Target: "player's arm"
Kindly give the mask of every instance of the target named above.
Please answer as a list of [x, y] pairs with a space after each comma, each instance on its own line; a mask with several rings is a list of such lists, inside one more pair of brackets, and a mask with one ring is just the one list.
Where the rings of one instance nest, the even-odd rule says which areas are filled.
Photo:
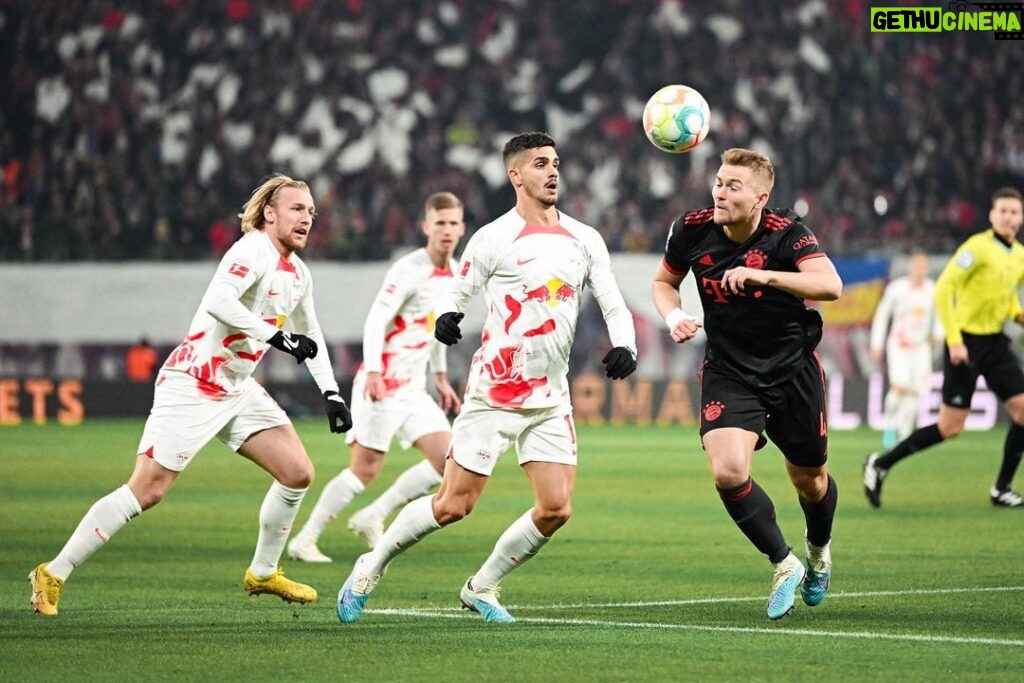
[[306, 366], [322, 394], [325, 401], [330, 430], [334, 433], [347, 432], [353, 425], [350, 410], [340, 394], [339, 389], [313, 303], [313, 291], [311, 278], [307, 278], [308, 285], [291, 318], [292, 327], [298, 332], [304, 333], [320, 348], [324, 349], [324, 353], [318, 353], [307, 359]]
[[869, 351], [872, 358], [876, 363], [882, 360], [886, 335], [893, 312], [893, 308], [895, 300], [893, 283], [890, 283], [885, 289], [873, 316], [869, 336]]
[[743, 292], [747, 285], [770, 286], [804, 299], [818, 301], [833, 301], [839, 298], [842, 292], [842, 282], [831, 260], [822, 252], [798, 261], [796, 272], [757, 269], [745, 267], [728, 269], [723, 276], [723, 288], [733, 293]]
[[430, 348], [430, 354], [428, 362], [429, 368], [434, 377], [440, 405], [445, 412], [458, 413], [461, 408], [461, 402], [457, 394], [450, 384], [447, 378], [447, 347], [443, 344], [436, 340], [432, 340]]
[[636, 335], [632, 315], [626, 304], [619, 288], [611, 266], [610, 256], [603, 240], [595, 230], [590, 236], [588, 246], [591, 260], [588, 279], [605, 321], [612, 347], [602, 360], [607, 376], [612, 379], [623, 379], [635, 371], [637, 364]]
[[462, 336], [459, 324], [463, 318], [467, 305], [493, 273], [495, 260], [495, 249], [484, 234], [484, 230], [480, 230], [473, 235], [468, 242], [461, 261], [449, 287], [441, 295], [435, 305], [435, 338], [442, 343], [449, 346], [458, 342]]
[[702, 324], [698, 319], [682, 310], [679, 288], [689, 271], [685, 256], [688, 247], [685, 243], [686, 232], [682, 229], [681, 217], [670, 225], [664, 256], [657, 269], [652, 282], [652, 297], [656, 309], [665, 321], [672, 339], [677, 343], [684, 343], [695, 337]]
[[945, 331], [945, 340], [949, 351], [950, 361], [953, 365], [960, 365], [969, 362], [969, 356], [963, 340], [956, 303], [957, 295], [965, 285], [975, 265], [975, 256], [969, 244], [965, 242], [957, 251], [944, 268], [936, 282], [934, 293], [937, 317]]
[[385, 398], [386, 390], [382, 375], [383, 369], [383, 353], [387, 326], [396, 316], [409, 297], [409, 287], [403, 280], [395, 265], [387, 273], [366, 317], [363, 330], [363, 365], [366, 376], [366, 393], [373, 402]]
[[1024, 277], [1017, 284], [1011, 293], [1010, 300], [1010, 308], [1007, 318], [1019, 324], [1024, 326], [1024, 310], [1022, 307], [1019, 295], [1020, 288], [1024, 283]]
[[685, 272], [681, 273], [670, 270], [664, 260], [658, 266], [652, 281], [652, 295], [655, 308], [665, 321], [672, 339], [677, 343], [684, 343], [695, 337], [702, 324], [698, 319], [682, 310], [680, 306], [681, 302], [679, 288], [685, 276]]
[[200, 305], [204, 311], [223, 324], [265, 344], [280, 331], [276, 326], [265, 321], [244, 306], [240, 300], [242, 296], [262, 275], [255, 263], [229, 250], [220, 263]]

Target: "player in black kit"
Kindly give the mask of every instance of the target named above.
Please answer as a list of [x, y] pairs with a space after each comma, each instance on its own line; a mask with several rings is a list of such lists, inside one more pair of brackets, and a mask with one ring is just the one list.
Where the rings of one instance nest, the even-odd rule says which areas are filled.
[[[766, 155], [749, 149], [726, 149], [712, 192], [714, 206], [681, 215], [670, 227], [664, 258], [653, 280], [653, 300], [677, 344], [691, 340], [702, 323], [680, 310], [679, 286], [689, 271], [694, 274], [703, 307], [707, 345], [701, 373], [700, 431], [718, 493], [734, 522], [775, 568], [767, 609], [768, 617], [778, 619], [792, 611], [798, 586], [805, 605], [816, 606], [825, 598], [831, 571], [830, 539], [838, 489], [827, 468], [827, 421], [823, 370], [814, 351], [823, 331], [820, 314], [805, 305], [804, 300], [836, 300], [842, 291], [842, 281], [812, 232], [791, 212], [764, 208], [774, 183], [774, 168]], [[793, 553], [777, 524], [772, 499], [750, 476], [754, 451], [765, 444], [763, 432], [782, 452], [806, 520], [806, 567]]]

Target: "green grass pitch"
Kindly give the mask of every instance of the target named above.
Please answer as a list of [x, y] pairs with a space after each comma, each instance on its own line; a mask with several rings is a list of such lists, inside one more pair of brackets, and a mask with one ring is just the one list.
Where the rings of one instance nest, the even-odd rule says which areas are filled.
[[[490, 625], [457, 608], [459, 587], [487, 556], [500, 532], [532, 503], [529, 485], [510, 454], [503, 458], [473, 516], [428, 538], [393, 564], [356, 625], [339, 625], [333, 608], [337, 591], [364, 546], [345, 527], [346, 514], [372, 499], [416, 456], [393, 451], [381, 477], [325, 533], [320, 548], [336, 559], [330, 566], [283, 561], [289, 576], [316, 586], [321, 600], [309, 606], [291, 606], [269, 596], [248, 597], [240, 585], [255, 542], [258, 509], [270, 481], [265, 472], [213, 443], [189, 467], [164, 502], [127, 526], [68, 580], [56, 619], [32, 614], [26, 575], [38, 563], [53, 557], [93, 501], [127, 480], [142, 421], [91, 421], [77, 428], [26, 425], [0, 429], [0, 581], [0, 680], [407, 681], [958, 680], [1020, 680], [1024, 659], [1024, 511], [992, 508], [987, 495], [1001, 457], [1003, 430], [969, 434], [902, 463], [886, 482], [882, 510], [870, 510], [861, 491], [860, 466], [880, 436], [867, 431], [833, 433], [830, 464], [841, 491], [832, 547], [835, 565], [831, 593], [817, 609], [801, 605], [781, 622], [769, 622], [763, 610], [772, 570], [733, 526], [716, 495], [694, 429], [629, 426], [579, 428], [580, 462], [572, 520], [539, 555], [504, 581], [502, 600], [519, 621], [510, 625]], [[755, 457], [754, 474], [776, 502], [779, 521], [791, 544], [802, 549], [803, 518], [777, 451], [770, 447]], [[297, 424], [319, 474], [298, 518], [303, 522], [323, 484], [347, 462], [346, 446], [319, 420]]]

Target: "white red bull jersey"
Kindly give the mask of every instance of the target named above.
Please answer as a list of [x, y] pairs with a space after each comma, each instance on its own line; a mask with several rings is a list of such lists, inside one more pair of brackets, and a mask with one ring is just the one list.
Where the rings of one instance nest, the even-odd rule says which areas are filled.
[[187, 336], [169, 355], [160, 372], [183, 372], [196, 378], [200, 393], [211, 398], [218, 398], [240, 391], [269, 347], [266, 341], [288, 322], [293, 331], [309, 336], [317, 343], [319, 350], [316, 358], [305, 361], [321, 391], [338, 390], [324, 340], [314, 311], [311, 276], [307, 267], [295, 253], [285, 260], [264, 232], [255, 230], [242, 236], [224, 255], [191, 323]]
[[453, 274], [450, 268], [437, 268], [423, 247], [395, 261], [389, 269], [364, 324], [363, 345], [364, 358], [362, 372], [381, 372], [388, 397], [424, 391], [427, 365], [435, 372], [446, 372], [445, 347], [434, 339], [434, 307], [440, 295], [450, 284]]
[[479, 349], [474, 355], [469, 374], [466, 397], [479, 399], [490, 405], [505, 408], [539, 408], [556, 406], [569, 401], [568, 364], [584, 287], [591, 287], [604, 316], [613, 346], [624, 346], [636, 353], [635, 332], [631, 315], [626, 307], [612, 271], [608, 250], [599, 232], [561, 212], [558, 226], [529, 225], [514, 209], [478, 230], [468, 243], [450, 289], [441, 297], [435, 313], [462, 312], [471, 298], [483, 289], [488, 311]]
[[[879, 350], [888, 347], [893, 350], [930, 346], [934, 336], [941, 336], [941, 327], [937, 320], [934, 299], [934, 281], [927, 279], [919, 286], [913, 286], [907, 276], [893, 279], [887, 286], [873, 317], [870, 335], [870, 348]], [[885, 337], [889, 330], [888, 341]]]

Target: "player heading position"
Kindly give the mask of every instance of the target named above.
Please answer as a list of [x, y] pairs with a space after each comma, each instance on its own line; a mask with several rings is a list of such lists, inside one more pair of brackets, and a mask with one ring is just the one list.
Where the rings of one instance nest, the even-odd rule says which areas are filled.
[[[445, 411], [458, 412], [461, 402], [446, 377], [446, 347], [433, 339], [434, 307], [442, 291], [452, 281], [451, 257], [465, 230], [462, 201], [450, 192], [433, 193], [426, 201], [422, 230], [427, 238], [427, 245], [397, 260], [389, 269], [363, 326], [363, 365], [356, 374], [351, 401], [355, 426], [346, 439], [351, 447], [350, 465], [326, 485], [308, 521], [287, 547], [290, 558], [311, 562], [331, 562], [315, 545], [325, 526], [379, 473], [391, 441], [396, 435], [404, 449], [415, 445], [427, 459], [407, 469], [378, 499], [352, 516], [347, 525], [373, 548], [383, 532], [384, 519], [392, 512], [440, 483], [451, 432]], [[430, 365], [441, 407], [426, 392], [425, 373]]]
[[[192, 321], [187, 336], [169, 356], [157, 376], [152, 409], [139, 444], [134, 471], [126, 484], [99, 500], [89, 509], [57, 557], [31, 571], [32, 603], [38, 613], [57, 615], [59, 596], [66, 578], [133, 518], [160, 502], [198, 451], [214, 437], [267, 471], [275, 479], [262, 504], [256, 552], [242, 582], [249, 594], [270, 593], [290, 602], [309, 603], [317, 598], [315, 589], [286, 578], [277, 564], [300, 503], [314, 475], [314, 468], [286, 414], [251, 375], [270, 345], [304, 362], [324, 396], [331, 432], [346, 432], [352, 425], [347, 406], [340, 396], [327, 352], [317, 353], [325, 345], [314, 310], [310, 271], [295, 253], [305, 248], [316, 210], [307, 184], [277, 174], [255, 189], [240, 215], [243, 235], [224, 255]], [[288, 320], [294, 333], [281, 330]]]
[[884, 353], [890, 386], [884, 400], [885, 426], [882, 443], [888, 448], [909, 435], [916, 426], [920, 394], [927, 388], [932, 369], [933, 340], [941, 339], [942, 332], [935, 313], [934, 298], [934, 283], [928, 276], [928, 257], [923, 251], [914, 250], [908, 258], [906, 275], [894, 279], [886, 287], [873, 317], [870, 333], [869, 351], [873, 360], [880, 364]]
[[535, 554], [570, 517], [577, 451], [567, 377], [569, 353], [574, 337], [583, 287], [590, 286], [600, 306], [614, 347], [603, 359], [608, 377], [621, 380], [635, 370], [635, 330], [614, 277], [606, 245], [596, 230], [557, 210], [560, 160], [551, 136], [537, 132], [517, 135], [506, 143], [502, 157], [516, 194], [516, 207], [472, 235], [451, 288], [437, 304], [436, 338], [449, 346], [461, 338], [459, 324], [468, 301], [482, 289], [489, 309], [479, 349], [472, 359], [464, 406], [453, 424], [452, 441], [441, 487], [436, 496], [418, 498], [403, 509], [371, 552], [360, 556], [338, 595], [337, 611], [342, 622], [355, 622], [385, 569], [395, 557], [433, 531], [462, 519], [473, 510], [500, 455], [514, 443], [520, 464], [533, 486], [536, 503], [501, 535], [491, 555], [461, 589], [461, 604], [492, 622], [515, 621], [498, 600], [498, 587], [503, 578]]
[[894, 465], [913, 454], [960, 434], [965, 426], [978, 377], [983, 375], [990, 390], [1002, 400], [1012, 421], [1005, 442], [1002, 462], [990, 495], [991, 504], [998, 507], [1024, 507], [1024, 498], [1010, 487], [1024, 452], [1024, 373], [1002, 328], [1008, 319], [1024, 326], [1024, 314], [1018, 292], [1024, 280], [1024, 247], [1016, 239], [1024, 219], [1024, 196], [1015, 188], [1002, 188], [993, 193], [989, 219], [992, 227], [970, 237], [959, 247], [938, 278], [935, 290], [937, 312], [945, 332], [944, 377], [938, 423], [916, 430], [884, 455], [873, 454], [868, 457], [863, 471], [864, 491], [872, 508], [881, 506], [881, 485]]
[[[814, 352], [822, 331], [821, 315], [806, 306], [803, 300], [835, 300], [841, 295], [842, 281], [810, 230], [791, 212], [765, 209], [774, 181], [774, 168], [766, 155], [749, 149], [726, 149], [714, 183], [712, 207], [685, 213], [671, 225], [663, 261], [653, 279], [653, 297], [657, 310], [665, 319], [673, 340], [682, 344], [695, 336], [699, 324], [680, 309], [679, 285], [689, 271], [695, 275], [704, 311], [707, 342], [701, 377], [700, 431], [718, 493], [736, 525], [775, 568], [766, 614], [778, 620], [792, 610], [798, 586], [805, 604], [816, 606], [824, 599], [831, 575], [830, 539], [837, 498], [837, 485], [828, 472], [824, 372]], [[806, 566], [793, 554], [776, 521], [773, 501], [750, 476], [754, 450], [765, 444], [762, 431], [780, 448], [806, 520]]]

